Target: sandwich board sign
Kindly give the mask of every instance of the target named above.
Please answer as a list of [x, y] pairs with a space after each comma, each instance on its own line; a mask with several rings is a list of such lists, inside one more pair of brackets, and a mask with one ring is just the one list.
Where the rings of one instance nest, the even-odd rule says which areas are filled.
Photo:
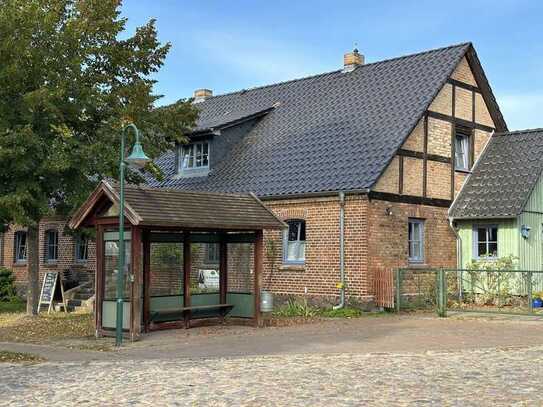
[[64, 296], [64, 292], [62, 282], [62, 278], [58, 272], [46, 272], [43, 280], [42, 287], [40, 294], [40, 298], [38, 306], [38, 312], [40, 312], [42, 305], [48, 305], [48, 314], [51, 310], [55, 301], [57, 302], [61, 302], [66, 313], [67, 311], [66, 302]]

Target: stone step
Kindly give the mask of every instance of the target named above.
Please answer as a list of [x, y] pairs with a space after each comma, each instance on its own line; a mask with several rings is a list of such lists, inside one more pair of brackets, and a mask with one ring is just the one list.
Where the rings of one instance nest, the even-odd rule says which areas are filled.
[[82, 300], [78, 299], [71, 299], [67, 301], [68, 305], [69, 306], [73, 306], [73, 307], [77, 306], [81, 306], [82, 302]]
[[[57, 313], [58, 312], [64, 311], [64, 307], [63, 306], [59, 304], [55, 304], [54, 309]], [[75, 309], [75, 307], [68, 304], [67, 307], [67, 311], [70, 312], [74, 311]]]

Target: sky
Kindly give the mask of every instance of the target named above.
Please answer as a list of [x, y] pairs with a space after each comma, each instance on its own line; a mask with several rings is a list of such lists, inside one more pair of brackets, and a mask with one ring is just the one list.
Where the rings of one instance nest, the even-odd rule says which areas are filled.
[[127, 34], [133, 33], [135, 28], [155, 17], [160, 41], [171, 43], [172, 48], [163, 67], [155, 77], [157, 81], [155, 92], [164, 96], [158, 104], [166, 104], [192, 96], [194, 89], [208, 88], [219, 94], [283, 81], [340, 69], [343, 63], [343, 54], [357, 47], [368, 63], [468, 41], [473, 43], [510, 130], [543, 127], [543, 1], [503, 0], [410, 1], [320, 0], [305, 1], [289, 0], [123, 0], [122, 13], [127, 19]]

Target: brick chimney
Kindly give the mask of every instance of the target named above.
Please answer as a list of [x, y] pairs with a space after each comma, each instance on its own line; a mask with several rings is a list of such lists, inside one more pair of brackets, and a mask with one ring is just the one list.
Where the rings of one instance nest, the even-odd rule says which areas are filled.
[[351, 72], [357, 68], [359, 66], [363, 65], [364, 63], [364, 57], [363, 55], [359, 53], [358, 49], [355, 48], [352, 52], [345, 53], [344, 56], [344, 65], [343, 72]]
[[194, 103], [197, 103], [202, 102], [208, 98], [213, 96], [213, 94], [212, 90], [208, 89], [198, 89], [194, 91], [194, 96], [193, 94], [194, 99]]

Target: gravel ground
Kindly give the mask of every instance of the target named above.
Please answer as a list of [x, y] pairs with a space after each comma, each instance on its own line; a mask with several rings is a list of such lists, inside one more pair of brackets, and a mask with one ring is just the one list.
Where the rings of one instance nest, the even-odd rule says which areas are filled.
[[309, 406], [414, 405], [496, 406], [501, 405], [543, 405], [543, 346], [521, 348], [502, 348], [445, 352], [348, 354], [259, 356], [222, 359], [180, 360], [125, 360], [53, 363], [25, 366], [4, 364], [0, 369], [0, 405], [13, 406], [44, 405], [184, 405], [211, 406], [284, 406], [288, 405]]

